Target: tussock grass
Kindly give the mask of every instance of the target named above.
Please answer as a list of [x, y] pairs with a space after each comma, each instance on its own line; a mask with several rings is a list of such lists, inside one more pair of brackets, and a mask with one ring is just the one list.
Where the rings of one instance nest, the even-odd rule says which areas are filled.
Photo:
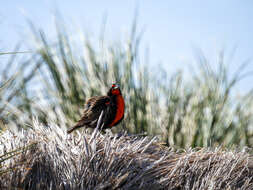
[[28, 146], [33, 144], [32, 148], [24, 150], [23, 152], [1, 163], [2, 167], [6, 169], [11, 168], [16, 168], [3, 174], [0, 178], [0, 189], [13, 189], [17, 188], [28, 189], [140, 189], [225, 189], [252, 189], [253, 185], [253, 158], [247, 152], [225, 151], [218, 149], [190, 149], [186, 151], [175, 151], [158, 143], [156, 139], [124, 134], [118, 135], [109, 133], [103, 134], [95, 131], [91, 134], [84, 132], [75, 136], [66, 134], [66, 130], [57, 126], [52, 124], [51, 127], [46, 127], [35, 121], [33, 129], [20, 131], [18, 136], [10, 131], [5, 131], [0, 138], [0, 148], [1, 156], [4, 152], [13, 150], [21, 146]]
[[[243, 78], [252, 74], [246, 71], [248, 62], [242, 63], [236, 72], [231, 75], [224, 51], [219, 54], [217, 63], [209, 62], [203, 54], [199, 54], [196, 70], [187, 80], [182, 72], [176, 72], [170, 77], [162, 68], [155, 71], [148, 65], [141, 62], [139, 52], [140, 36], [134, 23], [130, 38], [119, 44], [105, 44], [104, 38], [95, 45], [82, 34], [79, 44], [74, 43], [66, 30], [60, 25], [56, 25], [57, 37], [53, 40], [46, 34], [32, 26], [33, 33], [36, 43], [32, 48], [31, 54], [23, 59], [16, 58], [19, 47], [12, 53], [1, 53], [0, 56], [11, 56], [1, 71], [0, 83], [0, 189], [156, 189], [252, 189], [253, 164], [251, 155], [246, 152], [227, 150], [221, 148], [234, 146], [240, 149], [253, 146], [253, 129], [252, 90], [247, 94], [234, 94], [235, 87]], [[86, 131], [81, 133], [77, 132], [77, 136], [67, 136], [65, 130], [80, 118], [85, 100], [91, 96], [105, 94], [111, 83], [115, 81], [120, 84], [126, 103], [126, 112], [124, 121], [110, 133], [100, 134], [95, 131], [91, 134]], [[182, 148], [187, 151], [177, 151], [169, 147]], [[124, 129], [128, 131], [123, 135], [116, 135]], [[207, 147], [202, 149], [189, 149], [189, 147]], [[16, 132], [11, 132], [7, 129], [16, 129]], [[32, 122], [34, 115], [38, 121]]]
[[[253, 146], [253, 132], [252, 91], [244, 94], [235, 94], [235, 88], [238, 82], [253, 73], [247, 71], [247, 66], [250, 62], [241, 63], [237, 71], [233, 75], [229, 70], [229, 65], [225, 52], [221, 52], [217, 58], [217, 62], [210, 62], [203, 54], [199, 52], [195, 70], [187, 79], [182, 72], [175, 72], [171, 77], [162, 69], [153, 70], [148, 64], [143, 63], [139, 53], [140, 36], [137, 31], [136, 24], [133, 25], [131, 36], [118, 44], [107, 44], [105, 40], [99, 41], [95, 44], [82, 33], [79, 42], [72, 40], [74, 34], [69, 34], [62, 24], [56, 24], [57, 37], [52, 39], [47, 34], [33, 26], [32, 31], [36, 42], [30, 59], [21, 64], [22, 68], [20, 76], [25, 76], [14, 80], [16, 87], [6, 88], [3, 92], [14, 94], [9, 102], [8, 95], [0, 104], [0, 113], [9, 113], [8, 117], [3, 117], [7, 127], [14, 126], [21, 128], [27, 128], [27, 124], [31, 125], [32, 117], [36, 116], [45, 125], [52, 121], [59, 126], [70, 127], [80, 118], [85, 100], [92, 96], [105, 94], [111, 83], [115, 81], [120, 84], [126, 103], [125, 117], [122, 123], [112, 130], [116, 132], [124, 129], [131, 133], [156, 136], [167, 145], [179, 148], [198, 147], [213, 147], [221, 145], [227, 147], [235, 146], [240, 147]], [[31, 68], [26, 68], [29, 63]]]

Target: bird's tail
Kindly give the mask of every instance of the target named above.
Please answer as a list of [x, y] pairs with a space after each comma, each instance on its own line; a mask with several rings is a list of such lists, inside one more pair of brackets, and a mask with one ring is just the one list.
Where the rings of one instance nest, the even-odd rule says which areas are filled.
[[78, 123], [71, 128], [67, 130], [68, 135], [69, 134], [75, 130], [80, 128], [83, 127], [84, 127], [84, 123], [81, 119], [79, 122], [78, 120]]

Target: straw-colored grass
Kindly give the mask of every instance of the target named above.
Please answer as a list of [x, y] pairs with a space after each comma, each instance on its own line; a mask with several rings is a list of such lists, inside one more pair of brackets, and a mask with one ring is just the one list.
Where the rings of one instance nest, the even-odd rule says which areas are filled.
[[24, 146], [34, 145], [29, 149], [23, 151], [23, 152], [1, 163], [4, 169], [12, 168], [12, 170], [5, 173], [0, 177], [0, 188], [3, 189], [70, 189], [178, 189], [194, 189], [198, 190], [203, 189], [215, 190], [220, 189], [246, 189], [251, 190], [253, 186], [253, 158], [247, 152], [225, 151], [218, 149], [195, 149], [180, 152], [176, 152], [169, 148], [159, 144], [155, 138], [141, 137], [123, 134], [119, 135], [108, 133], [104, 134], [94, 131], [91, 135], [87, 132], [79, 133], [76, 135], [67, 135], [66, 130], [55, 125], [47, 127], [35, 122], [32, 130], [22, 130], [18, 134], [6, 131], [0, 136], [0, 154]]

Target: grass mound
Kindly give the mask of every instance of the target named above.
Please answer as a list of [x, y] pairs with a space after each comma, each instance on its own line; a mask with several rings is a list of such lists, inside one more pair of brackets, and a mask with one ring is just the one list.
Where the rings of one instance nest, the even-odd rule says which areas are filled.
[[24, 148], [22, 152], [8, 159], [1, 161], [1, 171], [5, 171], [0, 174], [0, 189], [68, 189], [239, 189], [252, 189], [253, 185], [253, 160], [252, 156], [245, 152], [223, 151], [219, 149], [213, 150], [205, 149], [181, 151], [177, 152], [161, 145], [153, 139], [124, 134], [125, 135], [113, 135], [109, 133], [103, 134], [95, 131], [91, 134], [85, 132], [74, 135], [67, 135], [66, 130], [54, 125], [50, 127], [46, 127], [34, 121], [34, 129], [21, 131], [17, 134], [6, 130], [0, 137], [0, 154], [3, 155], [13, 150], [31, 146], [30, 148]]

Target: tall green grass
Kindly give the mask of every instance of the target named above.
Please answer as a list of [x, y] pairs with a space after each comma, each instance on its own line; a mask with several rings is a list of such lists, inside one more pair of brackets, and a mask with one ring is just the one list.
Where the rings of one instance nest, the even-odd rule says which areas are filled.
[[[183, 73], [175, 71], [175, 75], [169, 76], [161, 69], [151, 73], [151, 67], [142, 62], [139, 54], [140, 50], [139, 45], [142, 37], [138, 32], [134, 23], [130, 36], [124, 42], [109, 44], [102, 40], [94, 44], [82, 34], [79, 42], [71, 40], [78, 34], [70, 35], [64, 26], [57, 25], [56, 30], [57, 36], [53, 38], [42, 31], [33, 27], [33, 34], [36, 42], [32, 49], [31, 58], [24, 63], [19, 63], [29, 74], [18, 79], [10, 80], [10, 83], [19, 81], [19, 85], [13, 92], [16, 98], [12, 99], [13, 105], [6, 123], [13, 123], [20, 127], [28, 127], [33, 115], [46, 125], [52, 122], [63, 127], [70, 127], [80, 118], [85, 100], [92, 96], [105, 94], [113, 81], [120, 84], [126, 103], [126, 114], [123, 122], [112, 130], [116, 132], [126, 130], [131, 133], [157, 136], [169, 146], [180, 147], [233, 146], [253, 146], [252, 115], [252, 93], [242, 94], [239, 98], [232, 92], [238, 82], [249, 74], [246, 71], [246, 63], [242, 65], [232, 77], [222, 51], [218, 58], [217, 63], [209, 63], [203, 54], [198, 55], [196, 72], [189, 77], [185, 78]], [[2, 112], [11, 109], [2, 102], [10, 102], [7, 95], [5, 101], [1, 101]], [[3, 93], [9, 93], [11, 88], [4, 88]], [[7, 67], [15, 61], [7, 62]]]
[[[5, 67], [1, 68], [0, 83], [0, 135], [3, 140], [7, 138], [2, 134], [4, 130], [7, 130], [8, 128], [19, 127], [24, 125], [24, 123], [28, 123], [29, 119], [27, 118], [27, 114], [21, 112], [29, 107], [29, 101], [25, 93], [26, 91], [26, 87], [32, 79], [34, 75], [33, 73], [38, 69], [40, 65], [36, 64], [32, 67], [26, 72], [27, 68], [25, 67], [30, 63], [30, 59], [19, 64], [16, 64], [15, 61], [19, 55], [26, 52], [12, 51], [14, 52], [0, 52], [0, 56], [12, 55], [9, 60], [8, 58], [5, 64]], [[6, 168], [5, 165], [6, 161], [10, 160], [15, 157], [19, 155], [28, 149], [33, 144], [26, 146], [20, 146], [17, 148], [12, 148], [11, 152], [6, 150], [9, 148], [2, 144], [1, 148], [0, 161], [0, 176], [1, 176], [8, 172], [16, 169], [21, 163], [16, 163], [10, 167]], [[18, 45], [16, 49], [17, 51], [19, 46]]]

